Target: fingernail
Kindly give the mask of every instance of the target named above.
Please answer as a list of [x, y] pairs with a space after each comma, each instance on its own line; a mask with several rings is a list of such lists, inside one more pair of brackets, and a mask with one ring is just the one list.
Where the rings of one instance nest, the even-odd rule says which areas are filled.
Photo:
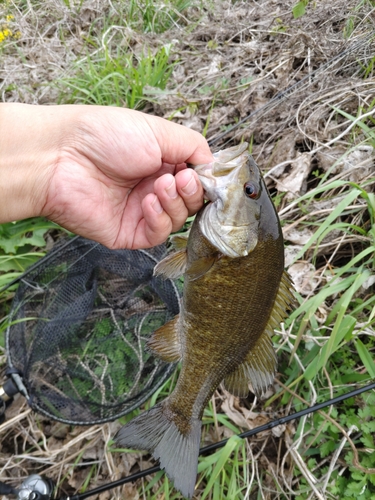
[[193, 177], [192, 176], [190, 180], [187, 184], [182, 190], [186, 195], [191, 195], [195, 194], [198, 188], [198, 186], [195, 178]]
[[154, 201], [151, 205], [153, 209], [157, 214], [161, 214], [163, 211], [163, 209], [159, 201], [157, 196], [155, 194], [155, 198]]
[[171, 199], [175, 199], [177, 196], [176, 186], [175, 183], [174, 179], [173, 179], [169, 187], [166, 188], [166, 191], [168, 195]]

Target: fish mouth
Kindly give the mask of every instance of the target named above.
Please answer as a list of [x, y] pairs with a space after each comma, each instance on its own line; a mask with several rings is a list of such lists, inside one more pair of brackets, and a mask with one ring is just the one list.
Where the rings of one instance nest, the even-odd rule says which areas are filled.
[[213, 154], [215, 161], [216, 161], [222, 164], [227, 164], [231, 163], [235, 160], [241, 156], [246, 152], [248, 148], [248, 142], [243, 142], [243, 143], [233, 147], [221, 150]]
[[212, 202], [216, 201], [219, 196], [218, 191], [226, 188], [227, 183], [231, 183], [236, 184], [236, 178], [242, 167], [247, 161], [248, 155], [247, 151], [248, 147], [248, 143], [244, 143], [240, 145], [213, 153], [214, 161], [206, 164], [194, 166], [194, 170], [195, 170], [203, 187], [205, 199], [212, 201]]
[[245, 142], [237, 146], [223, 150], [220, 150], [213, 154], [214, 160], [210, 163], [193, 166], [198, 175], [212, 179], [214, 177], [218, 177], [226, 175], [234, 169], [242, 164], [247, 157], [248, 142]]
[[211, 163], [194, 166], [193, 167], [195, 171], [198, 175], [200, 177], [206, 178], [212, 180], [213, 176], [213, 166], [214, 162], [209, 162]]
[[249, 203], [243, 192], [244, 183], [254, 175], [249, 162], [248, 143], [243, 143], [241, 145], [214, 153], [214, 161], [206, 164], [202, 164], [195, 167], [197, 173], [204, 190], [204, 197], [211, 202], [206, 205], [199, 224], [202, 233], [210, 243], [224, 255], [231, 258], [246, 257], [255, 247], [257, 243], [257, 231], [258, 223], [256, 215], [257, 206]]

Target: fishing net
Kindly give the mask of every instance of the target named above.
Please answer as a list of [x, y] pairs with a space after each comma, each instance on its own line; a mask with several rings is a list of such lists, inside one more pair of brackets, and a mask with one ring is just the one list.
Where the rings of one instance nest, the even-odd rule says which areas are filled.
[[78, 237], [72, 243], [62, 242], [22, 279], [13, 301], [9, 326], [6, 332], [6, 344], [8, 364], [7, 373], [16, 383], [32, 408], [56, 420], [73, 424], [93, 424], [115, 419], [139, 406], [169, 377], [175, 366], [155, 358], [144, 345], [151, 333], [179, 312], [179, 292], [174, 282], [153, 276], [153, 267], [166, 253], [165, 245], [146, 250], [111, 250], [94, 242]]

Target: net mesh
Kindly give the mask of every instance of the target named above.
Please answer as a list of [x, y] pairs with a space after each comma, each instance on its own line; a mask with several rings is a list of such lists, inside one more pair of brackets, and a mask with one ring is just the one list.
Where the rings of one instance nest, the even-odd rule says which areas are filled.
[[174, 282], [153, 276], [153, 267], [167, 253], [164, 245], [148, 250], [111, 250], [89, 240], [78, 238], [67, 246], [62, 242], [31, 272], [22, 279], [12, 304], [11, 321], [6, 334], [8, 372], [16, 372], [20, 374], [27, 393], [28, 402], [32, 408], [60, 421], [76, 424], [90, 424], [113, 420], [139, 406], [169, 377], [174, 367], [154, 357], [144, 345], [151, 333], [179, 312], [179, 292]]

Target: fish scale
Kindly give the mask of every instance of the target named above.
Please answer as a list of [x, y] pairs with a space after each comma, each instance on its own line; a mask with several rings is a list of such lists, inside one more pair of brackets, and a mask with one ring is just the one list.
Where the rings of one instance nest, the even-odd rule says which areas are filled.
[[194, 167], [203, 185], [208, 203], [197, 213], [188, 238], [174, 236], [173, 241], [177, 251], [168, 256], [155, 267], [154, 274], [174, 278], [184, 274], [184, 286], [180, 314], [171, 321], [154, 332], [148, 344], [155, 353], [166, 361], [181, 361], [181, 369], [176, 386], [170, 396], [133, 420], [120, 430], [116, 438], [118, 445], [150, 451], [170, 478], [185, 497], [191, 498], [194, 492], [201, 430], [201, 420], [205, 406], [222, 380], [226, 389], [238, 396], [247, 396], [250, 386], [257, 395], [261, 395], [272, 382], [276, 369], [276, 357], [270, 338], [295, 301], [290, 279], [284, 270], [284, 245], [278, 216], [257, 166], [247, 151], [247, 144], [213, 154], [216, 161], [211, 164]]

